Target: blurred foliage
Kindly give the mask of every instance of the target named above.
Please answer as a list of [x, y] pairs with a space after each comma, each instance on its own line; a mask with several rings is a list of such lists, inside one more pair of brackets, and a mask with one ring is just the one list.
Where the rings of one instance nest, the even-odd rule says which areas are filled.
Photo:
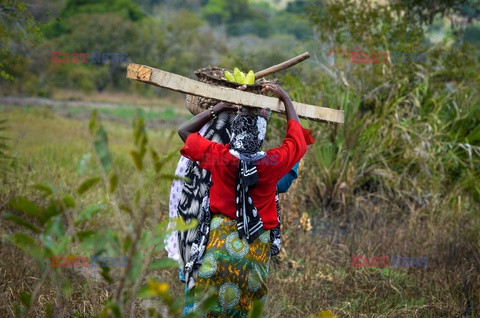
[[28, 51], [36, 45], [41, 39], [41, 34], [32, 16], [27, 7], [22, 1], [10, 0], [0, 0], [0, 79], [13, 80], [16, 73], [15, 68], [11, 64], [17, 65], [25, 62], [25, 55], [28, 55]]
[[229, 0], [208, 0], [206, 4], [201, 8], [201, 14], [206, 20], [210, 21], [214, 25], [227, 23], [235, 23], [242, 20], [248, 18], [250, 14], [249, 9], [248, 0], [227, 1]]
[[77, 30], [77, 32], [84, 32], [89, 35], [93, 35], [96, 33], [108, 34], [108, 30], [103, 31], [100, 24], [96, 32], [88, 33], [89, 30], [85, 30], [82, 25], [73, 25], [68, 22], [82, 14], [87, 15], [95, 14], [116, 13], [121, 17], [122, 22], [111, 26], [120, 27], [124, 20], [125, 21], [137, 21], [142, 19], [145, 15], [136, 3], [131, 0], [67, 0], [57, 19], [54, 19], [48, 22], [43, 26], [43, 30], [47, 38], [57, 37], [61, 35], [68, 34]]
[[[54, 87], [79, 88], [84, 92], [133, 89], [124, 78], [126, 63], [102, 65], [92, 63], [67, 65], [51, 63], [51, 51], [68, 53], [97, 51], [127, 53], [130, 61], [147, 64], [191, 77], [194, 69], [210, 65], [225, 66], [247, 64], [246, 68], [255, 70], [272, 65], [309, 49], [316, 59], [323, 57], [324, 46], [338, 46], [350, 50], [359, 48], [371, 51], [386, 51], [419, 52], [428, 49], [431, 57], [442, 52], [441, 44], [431, 45], [425, 31], [442, 17], [450, 17], [452, 29], [446, 41], [464, 39], [471, 44], [479, 43], [478, 24], [473, 23], [478, 17], [478, 3], [470, 0], [443, 2], [393, 1], [388, 5], [378, 5], [374, 2], [348, 1], [301, 0], [287, 1], [284, 7], [273, 1], [179, 0], [153, 0], [149, 1], [121, 0], [68, 0], [64, 2], [36, 0], [34, 5], [16, 5], [14, 12], [23, 14], [9, 15], [23, 22], [22, 34], [37, 37], [42, 34], [33, 30], [38, 26], [46, 38], [38, 49], [28, 53], [17, 49], [2, 60], [8, 69], [5, 74], [17, 74], [18, 80], [14, 83], [5, 83], [5, 92], [49, 95]], [[399, 68], [371, 67], [373, 65], [353, 65], [343, 59], [333, 71], [324, 65], [319, 68], [344, 83], [373, 89], [381, 84], [384, 72], [389, 72], [390, 78], [403, 76]], [[312, 68], [302, 65], [288, 72], [301, 74], [301, 81], [319, 80]], [[143, 85], [133, 88], [143, 93], [162, 90]], [[358, 79], [364, 67], [376, 75]], [[19, 26], [5, 18], [2, 22], [14, 29]], [[22, 41], [13, 32], [10, 39], [17, 44]], [[463, 18], [468, 22], [466, 28], [458, 25]], [[409, 68], [415, 68], [419, 65], [402, 65]], [[3, 0], [5, 6], [12, 2]], [[30, 82], [25, 85], [18, 85], [22, 82]]]
[[[141, 92], [162, 91], [158, 88], [142, 86], [133, 87], [124, 78], [126, 63], [91, 63], [91, 53], [99, 51], [105, 53], [113, 52], [128, 54], [129, 61], [151, 65], [184, 75], [192, 76], [195, 69], [210, 65], [229, 66], [223, 64], [241, 60], [246, 52], [256, 59], [261, 58], [265, 62], [255, 63], [261, 67], [268, 67], [274, 62], [279, 62], [292, 56], [292, 47], [297, 51], [304, 50], [300, 41], [312, 38], [312, 30], [302, 11], [306, 6], [306, 1], [291, 1], [284, 10], [264, 2], [215, 0], [207, 1], [149, 1], [115, 0], [88, 1], [68, 0], [63, 3], [57, 1], [35, 0], [35, 4], [22, 6], [26, 13], [32, 12], [37, 22], [31, 19], [32, 25], [41, 31], [45, 37], [38, 49], [31, 52], [17, 52], [5, 59], [9, 74], [16, 74], [17, 81], [3, 85], [5, 92], [20, 94], [37, 94], [48, 97], [55, 87], [79, 89], [87, 93], [94, 91], [135, 89]], [[52, 50], [68, 54], [85, 52], [89, 54], [88, 63], [52, 63]], [[281, 50], [269, 50], [270, 46], [276, 46], [279, 41], [289, 42], [289, 46]], [[12, 35], [11, 40], [17, 43], [17, 38]], [[28, 29], [26, 34], [33, 34]], [[271, 54], [277, 55], [272, 59]]]
[[8, 168], [9, 161], [10, 157], [8, 152], [9, 148], [8, 143], [9, 138], [5, 136], [5, 132], [7, 128], [7, 120], [2, 118], [0, 118], [0, 171], [4, 172], [9, 169]]
[[432, 24], [433, 21], [438, 15], [443, 16], [450, 16], [454, 15], [461, 16], [471, 19], [480, 17], [480, 3], [475, 0], [455, 0], [433, 1], [409, 0], [397, 0], [393, 2], [400, 7], [405, 9], [405, 17], [411, 19], [412, 19], [421, 24]]

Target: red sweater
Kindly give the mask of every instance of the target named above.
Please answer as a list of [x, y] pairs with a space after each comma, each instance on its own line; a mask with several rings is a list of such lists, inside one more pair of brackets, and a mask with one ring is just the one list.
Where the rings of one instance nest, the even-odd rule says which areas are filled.
[[[256, 163], [259, 179], [256, 185], [249, 189], [250, 195], [267, 231], [278, 226], [275, 197], [277, 183], [303, 156], [307, 149], [307, 144], [313, 144], [314, 140], [309, 130], [305, 129], [296, 120], [289, 120], [287, 124], [287, 134], [281, 145], [266, 152], [266, 157]], [[187, 138], [184, 146], [180, 151], [183, 156], [198, 162], [200, 167], [211, 172], [212, 184], [210, 188], [210, 208], [213, 213], [221, 213], [233, 219], [236, 219], [235, 192], [238, 163], [238, 159], [229, 153], [229, 146], [213, 142], [203, 137], [198, 132], [190, 134]]]

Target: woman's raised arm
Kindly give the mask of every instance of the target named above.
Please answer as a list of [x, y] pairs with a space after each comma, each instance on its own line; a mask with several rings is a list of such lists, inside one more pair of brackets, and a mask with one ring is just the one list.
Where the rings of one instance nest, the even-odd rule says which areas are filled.
[[[181, 125], [178, 129], [178, 133], [181, 139], [185, 142], [188, 136], [192, 133], [198, 132], [209, 120], [214, 118], [223, 111], [228, 110], [240, 110], [241, 106], [223, 102], [221, 102], [198, 114], [192, 118]], [[242, 91], [246, 89], [246, 85], [243, 85], [236, 88]]]
[[232, 110], [238, 110], [239, 106], [221, 102], [198, 114], [192, 118], [182, 124], [178, 129], [178, 133], [181, 139], [185, 142], [188, 136], [192, 133], [198, 132], [209, 120], [214, 118], [223, 111], [231, 109]]
[[286, 114], [287, 120], [294, 120], [300, 123], [299, 119], [292, 102], [288, 94], [284, 91], [280, 85], [276, 84], [268, 83], [270, 84], [265, 84], [262, 89], [262, 92], [267, 93], [265, 92], [269, 92], [271, 93], [277, 97], [284, 103], [285, 107]]

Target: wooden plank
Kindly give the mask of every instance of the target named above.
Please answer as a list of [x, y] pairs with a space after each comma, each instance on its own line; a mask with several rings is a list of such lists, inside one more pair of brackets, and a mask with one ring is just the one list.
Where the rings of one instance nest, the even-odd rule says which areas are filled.
[[[269, 108], [273, 111], [279, 113], [285, 113], [285, 109], [283, 103], [277, 98], [246, 92], [230, 88], [204, 83], [171, 73], [143, 65], [131, 63], [127, 69], [127, 78], [176, 91], [188, 94], [210, 98], [241, 105], [262, 108]], [[338, 110], [295, 102], [293, 104], [299, 117], [315, 121], [320, 121], [344, 124], [344, 114], [342, 110]]]

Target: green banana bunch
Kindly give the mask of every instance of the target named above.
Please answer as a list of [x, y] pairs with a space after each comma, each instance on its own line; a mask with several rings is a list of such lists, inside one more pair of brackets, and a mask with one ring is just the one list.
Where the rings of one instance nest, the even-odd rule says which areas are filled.
[[243, 84], [252, 85], [255, 81], [255, 76], [253, 70], [250, 70], [246, 76], [243, 72], [242, 72], [236, 67], [234, 68], [234, 72], [233, 76], [230, 72], [226, 71], [225, 72], [225, 77], [228, 81], [237, 83], [243, 85]]

